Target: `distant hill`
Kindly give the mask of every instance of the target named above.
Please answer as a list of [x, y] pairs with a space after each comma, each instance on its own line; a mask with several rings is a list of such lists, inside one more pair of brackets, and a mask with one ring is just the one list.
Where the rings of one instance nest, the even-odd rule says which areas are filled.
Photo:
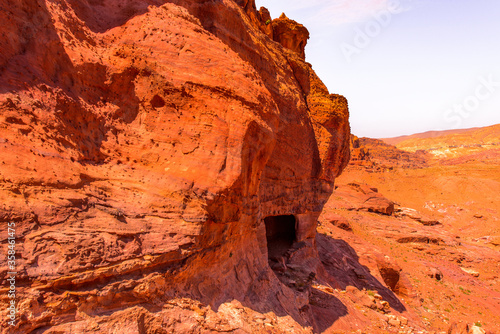
[[428, 154], [424, 151], [414, 152], [416, 153], [409, 152], [399, 149], [393, 145], [388, 144], [381, 140], [363, 137], [361, 138], [352, 135], [351, 140], [351, 165], [362, 166], [377, 170], [396, 167], [411, 168], [419, 168], [426, 167], [427, 165]]
[[441, 137], [449, 135], [454, 135], [466, 133], [475, 131], [482, 128], [471, 128], [467, 129], [459, 129], [445, 130], [439, 131], [437, 130], [420, 133], [389, 138], [379, 138], [383, 141], [388, 144], [396, 146], [401, 143], [406, 141], [410, 141], [416, 139], [429, 139]]
[[500, 124], [496, 124], [488, 127], [480, 127], [465, 129], [461, 129], [438, 131], [431, 131], [409, 135], [390, 138], [381, 138], [381, 140], [388, 144], [393, 145], [399, 148], [408, 147], [412, 147], [416, 144], [422, 145], [423, 144], [449, 141], [454, 143], [471, 144], [485, 144], [491, 142], [496, 142], [500, 140]]
[[500, 148], [500, 124], [491, 126], [478, 128], [438, 131], [431, 131], [412, 135], [381, 139], [387, 144], [394, 145], [399, 149], [410, 152], [415, 152], [421, 150], [427, 151], [438, 158], [451, 158], [480, 153], [488, 150]]

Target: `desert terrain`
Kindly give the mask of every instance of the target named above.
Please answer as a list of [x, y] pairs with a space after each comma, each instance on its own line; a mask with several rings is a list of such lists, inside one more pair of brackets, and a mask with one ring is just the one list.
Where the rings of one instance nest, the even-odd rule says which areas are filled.
[[[353, 159], [336, 182], [337, 188], [328, 202], [322, 215], [325, 219], [318, 230], [322, 233], [346, 241], [366, 263], [373, 262], [373, 253], [385, 254], [395, 261], [409, 282], [410, 296], [396, 292], [403, 296], [412, 314], [416, 315], [427, 326], [438, 332], [458, 333], [467, 324], [475, 324], [484, 331], [499, 332], [500, 288], [500, 224], [498, 216], [500, 205], [500, 178], [498, 141], [500, 137], [500, 126], [496, 126], [477, 129], [429, 133], [401, 138], [379, 140], [366, 138], [354, 138]], [[384, 213], [390, 202], [395, 204], [391, 216]], [[358, 198], [358, 205], [354, 204], [353, 198]], [[331, 224], [338, 226], [332, 231]]]

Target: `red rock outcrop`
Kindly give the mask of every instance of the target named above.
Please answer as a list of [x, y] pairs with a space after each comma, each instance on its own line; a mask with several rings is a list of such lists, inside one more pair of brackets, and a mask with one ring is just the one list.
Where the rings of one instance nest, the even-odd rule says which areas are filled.
[[397, 167], [404, 168], [424, 168], [428, 166], [430, 155], [426, 152], [422, 151], [410, 152], [404, 151], [382, 141], [382, 140], [363, 137], [362, 139], [351, 134], [351, 156], [353, 157], [351, 160], [351, 165], [356, 166], [363, 166], [367, 169], [376, 170], [389, 170]]
[[305, 47], [309, 38], [309, 33], [307, 29], [302, 25], [293, 20], [291, 20], [283, 13], [279, 18], [272, 21], [273, 39], [281, 44], [285, 47], [299, 54], [302, 59], [305, 59]]
[[309, 38], [309, 30], [301, 24], [288, 18], [283, 12], [279, 18], [273, 20], [268, 10], [264, 7], [261, 7], [258, 12], [254, 0], [235, 0], [244, 10], [250, 19], [253, 25], [264, 33], [273, 40], [279, 43], [288, 49], [299, 54], [303, 61], [305, 58], [305, 47]]
[[[114, 330], [146, 332], [189, 332], [201, 327], [212, 332], [239, 329], [256, 332], [269, 327], [254, 320], [251, 310], [292, 316], [268, 321], [270, 325], [282, 322], [297, 329], [312, 323], [310, 312], [298, 310], [305, 298], [280, 282], [269, 267], [265, 217], [285, 215], [294, 217], [291, 232], [314, 269], [316, 220], [333, 189], [333, 181], [349, 160], [349, 131], [347, 103], [343, 97], [330, 94], [303, 58], [307, 31], [296, 25], [298, 32], [284, 19], [273, 20], [271, 35], [264, 9], [257, 13], [253, 1], [122, 0], [90, 1], [1, 0], [0, 25], [0, 149], [2, 160], [0, 167], [0, 235], [2, 254], [7, 254], [7, 222], [16, 223], [16, 299], [18, 310], [14, 332], [28, 333], [42, 327], [57, 332], [108, 333]], [[1, 289], [0, 320], [5, 332], [10, 331], [6, 318], [7, 293]], [[0, 278], [5, 279], [9, 270], [4, 256], [0, 262]], [[237, 319], [224, 316], [234, 311], [247, 314]]]
[[[329, 201], [329, 207], [340, 209], [346, 209], [352, 211], [358, 211], [362, 210], [387, 215], [392, 215], [394, 211], [394, 202], [388, 199], [378, 192], [378, 190], [366, 184], [353, 182], [346, 185], [340, 185], [335, 187], [334, 195]], [[321, 219], [327, 220], [328, 214], [323, 212]]]

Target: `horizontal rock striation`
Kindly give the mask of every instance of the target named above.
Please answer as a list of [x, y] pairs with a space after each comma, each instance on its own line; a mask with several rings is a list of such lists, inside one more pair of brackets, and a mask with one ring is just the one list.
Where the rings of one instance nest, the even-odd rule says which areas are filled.
[[[16, 223], [17, 318], [16, 333], [37, 331], [90, 333], [116, 330], [165, 333], [194, 331], [201, 322], [168, 320], [180, 313], [192, 320], [198, 309], [214, 318], [202, 327], [215, 332], [228, 330], [207, 306], [224, 309], [226, 302], [237, 301], [240, 308], [291, 316], [302, 325], [309, 325], [308, 314], [300, 311], [293, 291], [280, 283], [269, 267], [264, 217], [292, 214], [296, 220], [295, 242], [304, 242], [314, 255], [317, 218], [333, 189], [333, 181], [349, 161], [349, 132], [347, 102], [342, 96], [330, 94], [303, 57], [308, 33], [302, 26], [299, 36], [287, 30], [294, 22], [283, 17], [266, 24], [266, 10], [256, 11], [254, 1], [122, 0], [86, 1], [0, 0], [0, 153], [0, 237], [3, 255], [7, 253], [7, 222]], [[0, 290], [0, 321], [7, 332], [7, 293]], [[0, 278], [5, 279], [9, 270], [4, 256], [0, 261]]]

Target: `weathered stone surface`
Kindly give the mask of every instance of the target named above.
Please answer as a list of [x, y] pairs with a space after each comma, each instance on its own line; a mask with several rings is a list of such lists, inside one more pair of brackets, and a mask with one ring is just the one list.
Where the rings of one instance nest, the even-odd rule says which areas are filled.
[[474, 277], [479, 277], [480, 275], [481, 274], [477, 271], [473, 269], [469, 268], [461, 268], [461, 270]]
[[358, 160], [368, 160], [377, 165], [383, 167], [418, 168], [422, 168], [427, 167], [430, 159], [430, 154], [422, 151], [410, 152], [404, 151], [381, 140], [363, 137], [359, 138], [353, 135], [353, 153], [359, 157]]
[[433, 226], [442, 224], [438, 221], [438, 220], [427, 217], [416, 210], [411, 208], [399, 207], [395, 209], [395, 216], [400, 217], [407, 217], [419, 222], [423, 225], [428, 226]]
[[388, 199], [378, 192], [378, 190], [365, 184], [357, 183], [348, 183], [350, 184], [337, 186], [332, 197], [329, 201], [329, 207], [344, 208], [350, 210], [363, 210], [391, 216], [394, 211], [394, 202]]
[[349, 222], [346, 218], [342, 216], [337, 214], [328, 213], [322, 213], [319, 218], [318, 221], [323, 224], [331, 224], [337, 227], [346, 231], [352, 231], [352, 227], [350, 226]]
[[293, 20], [291, 20], [283, 13], [279, 18], [272, 21], [273, 35], [273, 39], [281, 44], [285, 47], [299, 54], [302, 59], [305, 59], [305, 47], [309, 38], [309, 33], [307, 29], [302, 25]]
[[[278, 44], [266, 36], [268, 28], [252, 1], [238, 4], [230, 0], [213, 2], [177, 0], [166, 3], [157, 0], [55, 1], [2, 0], [0, 35], [0, 76], [0, 199], [0, 235], [2, 254], [6, 254], [6, 222], [16, 222], [19, 311], [16, 332], [29, 332], [39, 328], [53, 328], [53, 332], [94, 332], [155, 330], [170, 320], [165, 308], [175, 297], [195, 300], [214, 309], [233, 299], [256, 311], [290, 315], [289, 324], [307, 325], [309, 316], [298, 311], [302, 298], [280, 283], [268, 266], [264, 217], [293, 214], [296, 220], [296, 241], [303, 241], [311, 257], [315, 255], [316, 220], [333, 189], [333, 182], [349, 159], [349, 131], [347, 101], [338, 95], [330, 95], [303, 58], [304, 34], [289, 33], [279, 24]], [[181, 323], [164, 325], [165, 331], [190, 332], [195, 311], [181, 317]], [[220, 316], [204, 327], [214, 332], [250, 328], [242, 324], [213, 325], [225, 318]], [[1, 290], [0, 318], [5, 326], [6, 292]], [[4, 257], [0, 262], [0, 277], [6, 278], [7, 264]]]
[[415, 293], [412, 285], [406, 274], [402, 270], [398, 264], [393, 262], [390, 258], [386, 257], [377, 257], [376, 260], [378, 269], [383, 280], [388, 287], [395, 293], [402, 297], [407, 298], [415, 298]]
[[486, 334], [486, 331], [480, 327], [475, 325], [474, 325], [469, 328], [469, 332], [467, 333], [474, 334]]
[[435, 279], [439, 281], [443, 279], [444, 277], [442, 272], [440, 269], [432, 267], [431, 266], [428, 270], [427, 275], [431, 278]]

